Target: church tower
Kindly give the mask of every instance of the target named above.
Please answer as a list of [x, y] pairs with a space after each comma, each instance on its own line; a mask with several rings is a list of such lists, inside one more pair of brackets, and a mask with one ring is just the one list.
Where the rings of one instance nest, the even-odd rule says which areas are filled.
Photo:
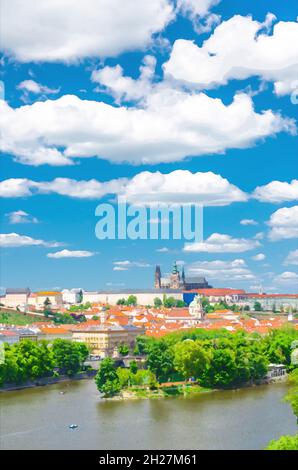
[[181, 283], [182, 288], [184, 289], [186, 284], [185, 278], [185, 274], [184, 267], [182, 267]]
[[174, 262], [171, 275], [170, 278], [170, 288], [173, 289], [179, 289], [180, 287], [180, 274], [176, 262]]
[[154, 288], [156, 289], [160, 289], [161, 287], [161, 272], [160, 267], [161, 266], [157, 265], [155, 271]]

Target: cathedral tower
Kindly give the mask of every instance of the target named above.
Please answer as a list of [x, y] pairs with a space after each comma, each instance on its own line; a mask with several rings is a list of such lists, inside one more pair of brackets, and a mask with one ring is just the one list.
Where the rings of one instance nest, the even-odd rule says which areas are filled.
[[161, 266], [157, 265], [155, 271], [154, 285], [155, 289], [160, 289], [161, 287], [161, 272], [160, 267]]
[[174, 262], [171, 275], [170, 278], [170, 288], [173, 289], [179, 289], [180, 287], [180, 274], [176, 262]]

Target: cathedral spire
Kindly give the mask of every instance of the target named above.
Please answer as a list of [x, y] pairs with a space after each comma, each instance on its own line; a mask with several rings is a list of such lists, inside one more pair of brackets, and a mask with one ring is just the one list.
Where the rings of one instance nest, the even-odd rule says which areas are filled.
[[161, 287], [161, 273], [160, 266], [158, 265], [156, 265], [155, 273], [154, 286], [156, 289], [160, 289]]
[[179, 273], [177, 265], [177, 264], [176, 260], [173, 265], [172, 272], [172, 274], [176, 274]]
[[183, 286], [185, 285], [185, 276], [184, 265], [182, 268], [182, 273], [181, 278]]

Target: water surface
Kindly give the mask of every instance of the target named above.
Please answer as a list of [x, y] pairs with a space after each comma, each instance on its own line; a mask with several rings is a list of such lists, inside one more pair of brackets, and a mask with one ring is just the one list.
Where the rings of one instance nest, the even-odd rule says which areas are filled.
[[[97, 391], [93, 380], [82, 380], [11, 392], [0, 393], [0, 449], [263, 449], [271, 439], [277, 438], [283, 434], [293, 434], [297, 433], [296, 420], [289, 405], [281, 401], [287, 390], [287, 384], [275, 384], [237, 390], [212, 392], [193, 397], [111, 402], [101, 400]], [[74, 430], [67, 428], [70, 423], [78, 424], [78, 428]]]

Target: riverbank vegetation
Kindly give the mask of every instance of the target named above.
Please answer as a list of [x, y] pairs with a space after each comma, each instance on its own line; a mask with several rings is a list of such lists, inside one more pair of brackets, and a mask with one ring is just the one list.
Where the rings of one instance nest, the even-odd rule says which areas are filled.
[[68, 340], [56, 339], [51, 343], [44, 340], [36, 342], [26, 340], [10, 345], [5, 342], [4, 349], [4, 363], [0, 364], [0, 386], [11, 384], [20, 384], [41, 378], [52, 377], [62, 375], [72, 376], [83, 370], [83, 364], [89, 353], [88, 348], [83, 344], [75, 343]]
[[290, 371], [293, 367], [291, 363], [291, 345], [295, 339], [298, 339], [298, 331], [290, 327], [286, 327], [278, 330], [273, 330], [265, 336], [254, 333], [250, 334], [243, 331], [232, 333], [226, 330], [213, 330], [197, 329], [172, 333], [160, 339], [144, 336], [137, 338], [135, 354], [146, 358], [145, 366], [146, 370], [130, 371], [116, 367], [112, 359], [103, 360], [96, 378], [97, 388], [107, 396], [112, 396], [134, 384], [136, 377], [143, 377], [138, 385], [147, 386], [148, 389], [154, 389], [164, 382], [193, 381], [203, 388], [213, 389], [232, 388], [255, 383], [264, 378], [266, 374], [270, 363], [283, 363]]
[[[288, 380], [290, 385], [290, 389], [288, 393], [284, 399], [291, 404], [293, 411], [297, 418], [297, 424], [298, 422], [298, 368], [294, 369], [289, 375]], [[271, 441], [267, 447], [267, 450], [298, 450], [298, 433], [293, 436], [288, 435], [286, 436], [281, 436], [279, 439]]]

